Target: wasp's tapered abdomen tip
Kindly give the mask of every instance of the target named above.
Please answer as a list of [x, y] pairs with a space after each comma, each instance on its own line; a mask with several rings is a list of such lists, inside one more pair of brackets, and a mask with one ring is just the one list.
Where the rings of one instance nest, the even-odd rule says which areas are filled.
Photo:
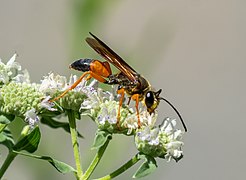
[[89, 71], [90, 69], [91, 62], [94, 60], [91, 59], [80, 59], [75, 61], [69, 65], [69, 68], [84, 72]]

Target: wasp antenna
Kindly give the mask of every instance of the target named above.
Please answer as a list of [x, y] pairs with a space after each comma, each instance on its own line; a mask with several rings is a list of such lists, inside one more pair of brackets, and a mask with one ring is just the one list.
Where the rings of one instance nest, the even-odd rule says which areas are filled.
[[161, 100], [163, 100], [170, 105], [177, 114], [179, 117], [184, 128], [185, 132], [187, 132], [187, 129], [185, 124], [183, 120], [183, 119], [178, 111], [167, 99], [160, 97]]
[[98, 38], [91, 32], [89, 32], [90, 35], [96, 39]]

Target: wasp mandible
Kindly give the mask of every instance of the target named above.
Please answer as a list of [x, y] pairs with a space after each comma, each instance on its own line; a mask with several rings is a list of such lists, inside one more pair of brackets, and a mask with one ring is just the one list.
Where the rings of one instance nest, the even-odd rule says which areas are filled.
[[[147, 110], [150, 114], [153, 113], [158, 106], [160, 100], [164, 100], [166, 102], [172, 107], [179, 117], [184, 128], [186, 132], [187, 130], [186, 126], [179, 112], [169, 101], [162, 97], [160, 97], [161, 89], [157, 91], [153, 90], [149, 82], [142, 76], [138, 73], [130, 66], [118, 55], [101, 40], [91, 33], [89, 33], [92, 37], [88, 37], [84, 40], [100, 55], [107, 61], [103, 62], [98, 60], [86, 58], [87, 59], [80, 59], [74, 62], [70, 66], [70, 68], [80, 71], [84, 72], [82, 76], [68, 89], [59, 96], [52, 100], [53, 101], [57, 100], [65, 95], [68, 91], [74, 89], [86, 76], [86, 80], [93, 78], [99, 81], [99, 82], [111, 85], [118, 85], [117, 93], [121, 95], [119, 102], [119, 105], [117, 117], [117, 124], [119, 123], [120, 115], [120, 109], [122, 106], [125, 94], [126, 93], [130, 98], [128, 104], [132, 98], [135, 102], [135, 104], [138, 121], [138, 127], [141, 127], [139, 112], [139, 107], [138, 109], [139, 102], [143, 102], [143, 103], [147, 108]], [[110, 63], [119, 69], [120, 73], [112, 74], [109, 62]]]

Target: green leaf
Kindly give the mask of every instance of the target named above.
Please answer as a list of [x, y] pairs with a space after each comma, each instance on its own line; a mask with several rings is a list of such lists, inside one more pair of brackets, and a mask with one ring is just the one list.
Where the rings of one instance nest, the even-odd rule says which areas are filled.
[[8, 148], [10, 150], [12, 149], [14, 145], [14, 141], [11, 133], [9, 129], [7, 128], [5, 128], [0, 134], [0, 144], [2, 144]]
[[157, 165], [155, 159], [153, 157], [145, 155], [140, 155], [138, 156], [142, 159], [145, 159], [144, 163], [141, 165], [134, 175], [133, 178], [141, 178], [150, 174], [155, 171], [155, 170], [157, 167]]
[[108, 132], [99, 130], [99, 131], [96, 132], [96, 134], [92, 148], [93, 149], [98, 149], [104, 145], [107, 141], [107, 140], [112, 138], [112, 135]]
[[[69, 123], [64, 122], [60, 122], [55, 120], [51, 117], [45, 116], [44, 115], [41, 119], [41, 123], [42, 123], [49, 126], [50, 127], [55, 129], [60, 128], [61, 128], [67, 132], [70, 133], [70, 130]], [[83, 138], [83, 137], [78, 131], [78, 137]]]
[[52, 158], [47, 156], [42, 156], [41, 159], [48, 161], [52, 166], [56, 168], [59, 172], [64, 173], [76, 172], [76, 170], [72, 167], [65, 163]]
[[14, 120], [15, 118], [15, 116], [13, 115], [0, 114], [0, 123], [3, 124], [8, 124]]
[[66, 173], [75, 172], [77, 171], [72, 167], [69, 165], [65, 163], [52, 158], [49, 156], [40, 156], [26, 153], [15, 151], [13, 152], [15, 153], [26, 156], [32, 158], [37, 159], [44, 160], [48, 162], [54, 167], [57, 168], [55, 169], [61, 173], [65, 173], [64, 174]]
[[33, 129], [30, 133], [19, 140], [13, 148], [16, 151], [26, 150], [27, 152], [32, 153], [36, 151], [38, 147], [40, 141], [41, 135], [39, 128], [40, 127], [37, 127]]

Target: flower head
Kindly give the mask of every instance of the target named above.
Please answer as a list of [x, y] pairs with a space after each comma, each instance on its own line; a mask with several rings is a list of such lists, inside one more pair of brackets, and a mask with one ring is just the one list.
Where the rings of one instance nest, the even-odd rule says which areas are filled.
[[12, 114], [18, 116], [23, 117], [27, 111], [33, 108], [37, 110], [38, 112], [41, 108], [40, 103], [44, 97], [43, 93], [39, 92], [38, 89], [38, 85], [34, 84], [22, 83], [10, 82], [9, 84], [3, 85], [1, 89], [0, 90], [0, 112], [7, 114]]
[[[136, 113], [133, 108], [131, 108], [127, 105], [123, 105], [119, 108], [119, 101], [117, 96], [113, 93], [106, 91], [101, 90], [103, 89], [98, 88], [96, 89], [92, 87], [87, 87], [82, 91], [87, 95], [87, 99], [81, 104], [81, 110], [86, 111], [85, 115], [89, 115], [98, 125], [99, 129], [114, 133], [122, 133], [127, 135], [131, 135], [135, 134], [135, 133], [138, 128], [138, 117]], [[157, 117], [157, 113], [149, 114], [146, 109], [139, 109], [139, 113], [140, 121], [142, 127], [148, 126], [149, 127], [153, 127], [156, 121]], [[120, 109], [120, 116], [118, 116], [118, 112]]]
[[161, 136], [166, 138], [166, 142], [165, 147], [167, 151], [166, 152], [165, 157], [168, 161], [172, 160], [170, 159], [179, 160], [182, 156], [183, 151], [181, 149], [184, 143], [182, 141], [181, 142], [183, 133], [181, 130], [177, 129], [175, 129], [176, 124], [176, 120], [174, 119], [166, 118], [163, 125], [160, 129], [160, 134]]
[[[63, 92], [71, 87], [78, 78], [74, 75], [71, 75], [69, 80], [64, 76], [56, 75], [53, 73], [49, 73], [48, 76], [45, 76], [40, 85], [39, 90], [47, 96], [53, 97], [54, 98], [58, 96]], [[82, 90], [85, 85], [85, 81], [81, 81], [76, 87], [69, 91], [67, 93], [64, 97], [61, 98], [57, 101], [60, 105], [62, 107], [65, 109], [71, 109], [77, 111], [79, 110], [81, 104], [84, 100], [86, 97]]]
[[177, 160], [181, 159], [183, 151], [181, 149], [182, 145], [183, 147], [183, 143], [181, 140], [183, 132], [181, 130], [175, 129], [176, 121], [175, 119], [166, 118], [164, 121], [163, 125], [159, 128], [155, 127], [151, 128], [148, 126], [142, 128], [138, 130], [137, 129], [137, 133], [135, 137], [135, 142], [137, 147], [139, 151], [152, 156], [157, 157], [161, 157], [167, 159], [168, 162], [172, 159]]

